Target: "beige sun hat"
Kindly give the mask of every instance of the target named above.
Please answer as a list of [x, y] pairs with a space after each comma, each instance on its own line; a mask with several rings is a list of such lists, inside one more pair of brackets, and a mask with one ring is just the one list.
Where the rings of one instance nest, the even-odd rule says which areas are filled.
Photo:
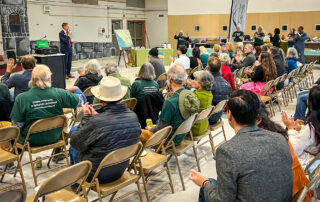
[[110, 102], [121, 100], [125, 95], [127, 91], [127, 87], [126, 86], [122, 86], [119, 79], [111, 76], [107, 77], [104, 77], [101, 81], [99, 85], [91, 88], [91, 91], [94, 96], [100, 100]]

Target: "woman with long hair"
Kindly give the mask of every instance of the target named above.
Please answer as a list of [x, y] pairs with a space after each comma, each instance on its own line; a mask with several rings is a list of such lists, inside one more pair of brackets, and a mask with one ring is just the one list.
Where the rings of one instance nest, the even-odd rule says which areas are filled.
[[[288, 128], [289, 139], [300, 162], [304, 169], [310, 161], [314, 158], [314, 155], [320, 152], [320, 87], [319, 85], [312, 88], [309, 93], [308, 102], [308, 112], [306, 118], [306, 125], [301, 126], [298, 121], [294, 121], [294, 117], [289, 117], [286, 113], [282, 112], [282, 118], [283, 122]], [[317, 163], [311, 167], [315, 168]]]
[[250, 90], [258, 94], [263, 87], [266, 83], [267, 82], [277, 78], [277, 71], [276, 66], [272, 57], [270, 53], [265, 51], [262, 51], [258, 61], [256, 61], [255, 65], [254, 70], [250, 70], [246, 73], [251, 76], [251, 82], [246, 83], [241, 86], [241, 90], [242, 89]]
[[[292, 160], [293, 182], [292, 196], [294, 197], [296, 193], [298, 193], [301, 189], [309, 184], [309, 181], [305, 175], [304, 171], [295, 152], [291, 143], [290, 143], [287, 130], [285, 129], [280, 125], [271, 120], [269, 116], [269, 113], [263, 103], [261, 103], [259, 111], [258, 119], [257, 124], [258, 127], [263, 129], [278, 133], [284, 136], [284, 137], [288, 142], [289, 147], [291, 152]], [[310, 198], [310, 197], [312, 193], [310, 192], [309, 192], [307, 197]], [[309, 200], [304, 200], [307, 201]]]

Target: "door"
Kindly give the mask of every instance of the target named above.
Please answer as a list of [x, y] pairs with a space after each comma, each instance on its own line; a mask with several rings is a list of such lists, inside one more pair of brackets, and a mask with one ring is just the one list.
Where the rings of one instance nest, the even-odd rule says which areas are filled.
[[145, 38], [145, 21], [128, 21], [128, 30], [130, 31], [130, 35], [131, 35], [134, 47], [146, 47]]
[[116, 55], [119, 55], [119, 48], [116, 36], [114, 30], [121, 29], [123, 29], [123, 25], [122, 20], [112, 20], [112, 43], [115, 45], [116, 49]]

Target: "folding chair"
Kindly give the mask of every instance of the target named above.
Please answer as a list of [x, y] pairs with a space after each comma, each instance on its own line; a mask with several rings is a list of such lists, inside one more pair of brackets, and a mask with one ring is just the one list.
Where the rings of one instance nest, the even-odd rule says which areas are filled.
[[[156, 82], [159, 83], [159, 82], [167, 79], [167, 77], [166, 73], [161, 74], [157, 79]], [[160, 88], [160, 91], [163, 91], [164, 89], [165, 88]]]
[[195, 115], [192, 115], [181, 124], [169, 140], [166, 145], [165, 148], [168, 154], [170, 154], [168, 161], [170, 160], [172, 156], [174, 156], [176, 161], [179, 174], [183, 189], [185, 191], [185, 187], [181, 170], [178, 158], [180, 156], [183, 154], [193, 146], [193, 141], [185, 138], [183, 141], [178, 144], [175, 144], [174, 139], [177, 135], [182, 135], [187, 134], [192, 135], [191, 129], [197, 114], [193, 114]]
[[[213, 155], [216, 156], [216, 149], [225, 142], [227, 141], [227, 140], [224, 127], [224, 123], [221, 117], [220, 117], [219, 121], [216, 124], [212, 125], [209, 126], [211, 131], [212, 132], [217, 132], [215, 135], [209, 134], [209, 138], [212, 150]], [[224, 111], [225, 108], [227, 103], [227, 100], [221, 100], [212, 111], [209, 117], [213, 116], [214, 114], [218, 114]], [[223, 134], [224, 140], [221, 142], [219, 144], [215, 145], [213, 139], [219, 136], [221, 134]], [[216, 131], [220, 128], [221, 128], [221, 131], [218, 132]]]
[[[84, 185], [88, 188], [87, 194], [92, 190], [98, 193], [98, 199], [94, 200], [95, 201], [100, 200], [98, 201], [102, 202], [102, 198], [107, 196], [112, 195], [109, 201], [116, 201], [128, 196], [129, 195], [137, 192], [139, 196], [141, 202], [143, 201], [139, 181], [140, 176], [137, 171], [136, 164], [140, 163], [139, 157], [141, 153], [142, 145], [140, 142], [133, 145], [115, 150], [104, 157], [96, 171], [90, 183], [85, 181]], [[100, 184], [98, 179], [98, 175], [101, 169], [107, 167], [124, 162], [131, 158], [133, 158], [127, 169], [119, 179], [113, 182], [108, 183], [104, 184]], [[121, 189], [133, 183], [137, 184], [137, 190], [131, 191], [115, 199], [114, 198], [117, 192]], [[132, 173], [131, 171], [135, 171]]]
[[135, 98], [129, 98], [124, 100], [123, 100], [119, 103], [125, 103], [128, 108], [133, 111], [137, 103], [137, 99]]
[[319, 187], [320, 183], [320, 165], [316, 170], [314, 178], [313, 178], [307, 186], [303, 188], [294, 196], [292, 201], [295, 202], [303, 202], [305, 197], [307, 193], [313, 190], [315, 194], [311, 199], [310, 201], [312, 201], [316, 202], [317, 200], [316, 189]]
[[310, 180], [314, 177], [316, 170], [315, 168], [311, 173], [311, 170], [310, 169], [313, 164], [318, 160], [320, 160], [320, 152], [316, 154], [314, 154], [314, 157], [308, 164], [305, 168], [305, 174], [308, 175], [308, 176]]
[[93, 87], [89, 87], [82, 93], [87, 97], [93, 96], [92, 91], [91, 93], [91, 88]]
[[273, 106], [273, 102], [269, 92], [273, 84], [274, 80], [270, 80], [272, 81], [267, 82], [264, 86], [260, 91], [258, 95], [260, 102], [267, 104], [266, 103], [270, 104], [269, 105], [270, 113], [273, 117], [275, 114], [275, 112]]
[[[194, 151], [198, 169], [199, 172], [201, 172], [200, 164], [200, 160], [204, 158], [212, 152], [213, 155], [213, 147], [212, 150], [207, 152], [201, 156], [198, 156], [198, 150], [200, 147], [208, 142], [210, 142], [209, 140], [205, 141], [200, 144], [200, 141], [204, 138], [211, 135], [211, 132], [208, 123], [208, 128], [204, 134], [199, 136], [188, 136], [185, 138], [190, 139], [195, 143], [192, 146]], [[214, 107], [212, 106], [211, 106], [206, 109], [203, 110], [197, 115], [195, 120], [193, 124], [198, 123], [204, 120], [208, 120]], [[213, 146], [212, 144], [211, 147]]]
[[[139, 163], [137, 166], [140, 170], [141, 175], [143, 182], [147, 200], [149, 202], [154, 195], [167, 185], [170, 185], [171, 190], [174, 195], [174, 190], [172, 182], [172, 178], [170, 172], [167, 159], [166, 151], [164, 145], [166, 141], [172, 130], [172, 126], [168, 126], [158, 131], [152, 135], [144, 145], [142, 150], [145, 150], [147, 153], [146, 156], [140, 156], [141, 166]], [[153, 179], [162, 174], [163, 172], [167, 173], [169, 181], [164, 182], [152, 192], [149, 194], [148, 187], [148, 183]], [[154, 170], [162, 165], [165, 167], [156, 173], [152, 173], [155, 175], [145, 177], [145, 173], [155, 172]], [[144, 149], [149, 148], [157, 146], [155, 152], [148, 150]]]
[[[27, 198], [26, 202], [38, 202], [38, 198], [43, 198], [43, 201], [63, 201], [84, 202], [88, 201], [87, 196], [86, 188], [83, 184], [87, 178], [89, 174], [93, 164], [89, 161], [83, 161], [74, 165], [63, 169], [59, 171], [49, 178], [43, 182], [36, 193]], [[83, 197], [76, 194], [80, 191], [74, 193], [63, 188], [65, 188], [74, 184], [79, 181], [81, 181], [78, 190], [82, 189]]]
[[[17, 161], [17, 166], [15, 172], [15, 174], [18, 170], [21, 178], [21, 183], [23, 187], [24, 191], [26, 191], [26, 187], [22, 170], [21, 160], [20, 162], [19, 156], [16, 145], [20, 133], [20, 129], [18, 127], [14, 126], [10, 126], [8, 127], [0, 128], [0, 143], [7, 142], [11, 142], [9, 141], [14, 140], [14, 143], [12, 147], [10, 147], [9, 151], [6, 151], [2, 149], [0, 149], [0, 164], [1, 166], [5, 165], [5, 168], [3, 172], [0, 172], [1, 178], [1, 182], [3, 181], [5, 174], [9, 173], [9, 171], [7, 171], [8, 165], [9, 164], [14, 162]], [[14, 183], [12, 186], [15, 185]]]
[[15, 184], [15, 185], [4, 183], [0, 183], [0, 197], [1, 201], [8, 202], [25, 202], [26, 198], [26, 191], [21, 184]]
[[[25, 151], [27, 150], [29, 154], [29, 159], [31, 161], [23, 165], [25, 165], [30, 163], [31, 165], [35, 186], [37, 186], [37, 179], [39, 175], [43, 174], [52, 170], [64, 167], [69, 166], [69, 161], [66, 146], [65, 133], [64, 135], [63, 129], [67, 123], [67, 119], [64, 115], [60, 115], [54, 117], [43, 119], [37, 121], [31, 125], [28, 132], [24, 143], [22, 144], [18, 142], [16, 143], [17, 148], [21, 149], [20, 162], [22, 158]], [[30, 136], [35, 133], [43, 132], [58, 128], [62, 128], [61, 136], [59, 141], [55, 143], [42, 146], [30, 146], [29, 139]], [[54, 168], [50, 168], [50, 161], [52, 157], [62, 154], [66, 157], [66, 165], [58, 166]], [[45, 171], [41, 172], [36, 175], [35, 170], [34, 164], [40, 161], [45, 159], [49, 159], [47, 165], [49, 169]], [[32, 154], [36, 154], [45, 151], [53, 149], [51, 156], [43, 157], [40, 159], [32, 160]], [[55, 149], [62, 148], [65, 150], [58, 153], [54, 154]]]
[[189, 76], [193, 75], [195, 72], [200, 71], [202, 70], [200, 66], [196, 67], [189, 72], [188, 75]]
[[270, 95], [270, 96], [273, 101], [271, 102], [276, 101], [277, 101], [277, 104], [279, 108], [280, 113], [281, 111], [281, 102], [279, 98], [280, 91], [277, 90], [277, 86], [281, 80], [283, 78], [280, 76], [276, 78], [272, 84], [271, 88], [273, 88], [273, 90], [271, 94]]

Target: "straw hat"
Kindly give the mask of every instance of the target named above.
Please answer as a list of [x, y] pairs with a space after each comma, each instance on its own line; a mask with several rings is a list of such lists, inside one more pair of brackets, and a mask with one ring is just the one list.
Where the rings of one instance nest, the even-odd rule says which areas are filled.
[[91, 88], [91, 91], [94, 96], [100, 100], [110, 102], [121, 100], [125, 95], [127, 91], [127, 87], [126, 86], [122, 86], [119, 79], [114, 77], [110, 77], [104, 77], [101, 81], [99, 85]]

